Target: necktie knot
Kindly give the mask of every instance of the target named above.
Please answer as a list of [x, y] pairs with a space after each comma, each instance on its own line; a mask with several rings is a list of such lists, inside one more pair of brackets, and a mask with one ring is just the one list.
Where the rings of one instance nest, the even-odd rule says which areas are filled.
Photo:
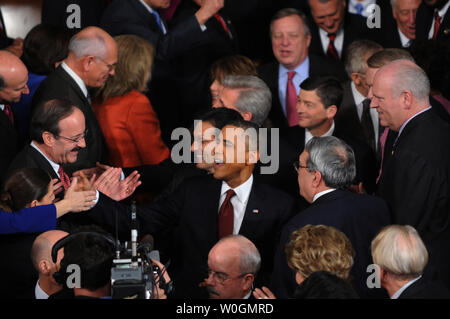
[[233, 189], [229, 189], [226, 193], [226, 196], [225, 201], [229, 201], [232, 197], [236, 195], [235, 191]]
[[335, 38], [336, 38], [336, 34], [334, 33], [329, 33], [328, 36], [330, 41], [333, 42], [334, 42]]
[[288, 80], [291, 81], [295, 75], [297, 73], [294, 71], [289, 71], [288, 74]]
[[361, 3], [357, 3], [354, 5], [355, 11], [356, 9], [357, 14], [361, 15], [363, 11], [363, 7], [364, 8], [362, 4]]

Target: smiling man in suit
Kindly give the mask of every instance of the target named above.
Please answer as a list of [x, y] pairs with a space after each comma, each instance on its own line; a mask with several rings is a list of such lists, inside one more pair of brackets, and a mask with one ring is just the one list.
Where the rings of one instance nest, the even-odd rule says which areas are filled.
[[38, 103], [56, 99], [67, 99], [81, 110], [86, 120], [86, 147], [81, 150], [76, 161], [65, 165], [65, 170], [70, 174], [81, 169], [96, 167], [96, 162], [107, 163], [107, 147], [100, 127], [91, 105], [88, 88], [97, 88], [103, 86], [109, 76], [114, 75], [115, 65], [117, 61], [117, 46], [115, 40], [104, 31], [97, 27], [88, 27], [79, 32], [69, 42], [69, 54], [59, 67], [42, 82], [35, 94], [32, 101], [32, 109], [35, 109]]
[[307, 77], [315, 75], [333, 75], [343, 80], [347, 79], [344, 68], [336, 62], [313, 54], [308, 54], [308, 50], [311, 40], [310, 30], [307, 24], [305, 15], [297, 10], [292, 8], [286, 8], [277, 12], [272, 19], [271, 24], [271, 34], [272, 48], [276, 61], [261, 66], [258, 69], [259, 76], [266, 82], [272, 93], [272, 107], [269, 114], [269, 118], [274, 127], [278, 127], [282, 136], [283, 136], [287, 128], [298, 125], [296, 110], [295, 111], [296, 99], [300, 90], [300, 85]]
[[417, 12], [416, 21], [416, 39], [419, 40], [430, 39], [449, 44], [450, 42], [450, 0], [425, 0], [420, 6]]
[[[207, 297], [207, 293], [197, 287], [204, 279], [205, 264], [210, 250], [220, 238], [233, 234], [243, 235], [253, 242], [260, 252], [262, 260], [260, 275], [255, 279], [259, 283], [267, 283], [272, 269], [272, 260], [282, 226], [292, 215], [294, 208], [294, 201], [290, 196], [269, 186], [259, 183], [253, 177], [254, 166], [259, 157], [257, 138], [258, 126], [240, 119], [229, 123], [223, 129], [215, 152], [216, 162], [213, 176], [200, 176], [185, 180], [172, 195], [157, 202], [137, 208], [137, 217], [140, 225], [139, 229], [140, 233], [152, 233], [158, 243], [158, 233], [169, 228], [175, 229], [175, 247], [170, 253], [172, 266], [168, 269], [176, 287], [174, 296], [180, 298], [196, 298]], [[111, 209], [117, 209], [119, 213], [119, 228], [128, 231], [130, 226], [129, 208], [102, 197], [91, 213], [98, 223], [109, 225], [110, 231], [114, 230], [114, 220], [111, 216]], [[256, 135], [245, 133], [253, 130]]]

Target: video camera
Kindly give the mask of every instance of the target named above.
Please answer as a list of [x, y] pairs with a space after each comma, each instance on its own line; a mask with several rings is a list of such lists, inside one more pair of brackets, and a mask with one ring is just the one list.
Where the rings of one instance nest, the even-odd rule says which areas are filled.
[[166, 294], [170, 294], [173, 290], [173, 285], [171, 280], [168, 284], [163, 277], [165, 270], [160, 269], [152, 260], [159, 260], [159, 252], [153, 249], [153, 238], [149, 236], [150, 238], [138, 244], [137, 239], [136, 205], [134, 201], [131, 206], [131, 247], [126, 243], [121, 249], [120, 242], [116, 239], [116, 257], [113, 261], [113, 266], [111, 270], [111, 295], [113, 299], [152, 299], [159, 297], [154, 295], [154, 286], [158, 284], [160, 288], [165, 290]]

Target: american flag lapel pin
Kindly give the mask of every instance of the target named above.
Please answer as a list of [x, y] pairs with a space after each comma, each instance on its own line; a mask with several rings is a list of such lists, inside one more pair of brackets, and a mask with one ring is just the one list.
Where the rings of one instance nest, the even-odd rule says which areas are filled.
[[259, 212], [259, 210], [257, 209], [253, 209], [253, 211], [251, 211], [255, 214], [258, 214]]

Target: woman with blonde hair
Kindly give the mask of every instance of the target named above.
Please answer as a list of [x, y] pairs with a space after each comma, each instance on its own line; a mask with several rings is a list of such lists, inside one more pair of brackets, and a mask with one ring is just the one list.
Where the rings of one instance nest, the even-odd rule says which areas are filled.
[[149, 100], [143, 93], [147, 90], [147, 84], [150, 78], [153, 63], [154, 49], [150, 43], [140, 37], [132, 35], [123, 35], [115, 37], [118, 47], [118, 62], [115, 68], [115, 75], [109, 78], [105, 85], [98, 93], [94, 108], [98, 120], [106, 140], [110, 153], [110, 165], [118, 167], [135, 167], [143, 165], [153, 165], [158, 164], [169, 157], [170, 151], [161, 139], [160, 125], [157, 115], [153, 109]]

